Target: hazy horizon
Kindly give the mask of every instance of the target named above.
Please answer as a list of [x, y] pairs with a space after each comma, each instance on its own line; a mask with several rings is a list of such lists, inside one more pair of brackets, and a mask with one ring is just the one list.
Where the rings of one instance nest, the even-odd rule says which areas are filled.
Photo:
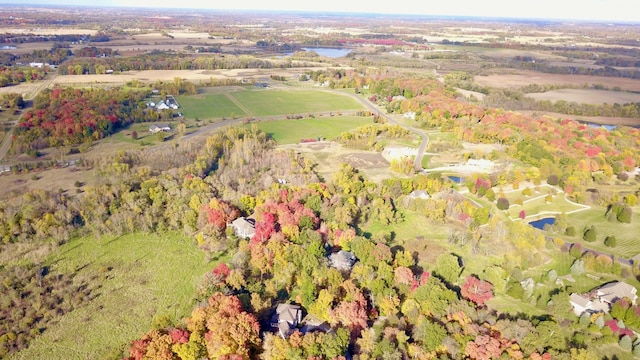
[[[397, 2], [372, 2], [365, 5], [361, 3], [348, 3], [337, 0], [326, 0], [321, 3], [309, 2], [305, 3], [276, 0], [267, 3], [257, 0], [248, 0], [241, 2], [212, 4], [206, 5], [199, 1], [188, 0], [180, 2], [165, 0], [105, 0], [99, 7], [156, 8], [187, 9], [202, 9], [232, 11], [267, 11], [276, 12], [280, 11], [295, 12], [383, 14], [394, 15], [419, 15], [430, 16], [530, 19], [551, 20], [576, 20], [610, 22], [640, 23], [640, 12], [634, 11], [638, 6], [634, 0], [592, 0], [561, 2], [551, 0], [523, 1], [490, 0], [480, 1], [462, 0], [454, 3], [422, 4], [413, 4], [405, 0]], [[87, 0], [63, 0], [54, 2], [43, 0], [29, 0], [25, 3], [18, 4], [15, 0], [0, 0], [0, 5], [18, 5], [79, 6], [88, 7], [95, 6], [95, 2]]]

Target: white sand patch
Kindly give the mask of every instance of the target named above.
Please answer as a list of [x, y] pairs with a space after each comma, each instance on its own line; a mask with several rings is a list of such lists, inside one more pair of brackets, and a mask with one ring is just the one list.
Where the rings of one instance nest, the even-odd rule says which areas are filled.
[[388, 146], [383, 150], [382, 155], [386, 160], [390, 162], [393, 160], [397, 160], [405, 158], [412, 158], [417, 155], [418, 149], [408, 147]]

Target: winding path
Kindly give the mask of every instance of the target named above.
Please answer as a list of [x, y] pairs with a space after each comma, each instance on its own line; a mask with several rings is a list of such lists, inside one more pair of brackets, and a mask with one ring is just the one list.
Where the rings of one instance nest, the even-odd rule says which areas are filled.
[[355, 94], [352, 94], [333, 90], [333, 92], [346, 95], [351, 97], [355, 99], [362, 104], [369, 110], [388, 121], [404, 128], [417, 135], [421, 138], [421, 143], [418, 149], [418, 151], [414, 160], [414, 168], [418, 171], [423, 170], [422, 161], [425, 152], [429, 142], [429, 138], [426, 133], [416, 128], [403, 124], [398, 121], [394, 119], [385, 112], [381, 110], [376, 106], [367, 100]]

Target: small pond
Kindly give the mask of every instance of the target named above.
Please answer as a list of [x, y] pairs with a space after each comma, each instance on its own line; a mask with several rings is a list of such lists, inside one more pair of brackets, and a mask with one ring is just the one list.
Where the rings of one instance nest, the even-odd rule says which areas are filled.
[[550, 218], [544, 218], [534, 221], [529, 222], [529, 225], [533, 226], [533, 227], [538, 229], [543, 230], [544, 226], [548, 224], [551, 225], [553, 225], [555, 221], [555, 218], [554, 218], [548, 217]]
[[609, 131], [615, 130], [618, 127], [615, 125], [599, 124], [587, 122], [585, 122], [586, 125], [592, 128], [598, 128], [602, 127]]

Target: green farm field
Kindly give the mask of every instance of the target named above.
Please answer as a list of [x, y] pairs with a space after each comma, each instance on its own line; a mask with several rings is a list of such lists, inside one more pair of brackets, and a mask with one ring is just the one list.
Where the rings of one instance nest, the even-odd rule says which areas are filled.
[[252, 123], [257, 125], [259, 129], [265, 132], [279, 144], [292, 144], [300, 142], [300, 139], [316, 138], [321, 137], [330, 140], [334, 139], [341, 133], [372, 122], [372, 118], [366, 117], [344, 116], [336, 116], [334, 117], [325, 117], [298, 119], [277, 120]]
[[358, 110], [364, 107], [354, 99], [350, 97], [324, 91], [304, 90], [253, 90], [236, 92], [230, 94], [235, 98], [256, 116], [267, 116], [318, 112], [337, 111]]
[[202, 119], [209, 119], [226, 117], [241, 116], [246, 115], [246, 112], [237, 105], [230, 97], [225, 94], [217, 93], [207, 93], [191, 96], [179, 96], [177, 99], [181, 106], [180, 110], [186, 118], [193, 119], [197, 118]]
[[206, 262], [204, 252], [198, 249], [192, 241], [178, 233], [167, 233], [162, 235], [150, 234], [132, 234], [115, 238], [104, 238], [98, 240], [90, 236], [73, 240], [59, 248], [46, 262], [54, 272], [76, 273], [76, 280], [85, 279], [93, 283], [98, 282], [96, 298], [66, 314], [56, 323], [50, 326], [24, 350], [10, 355], [9, 359], [99, 359], [118, 352], [129, 342], [141, 336], [148, 331], [154, 319], [167, 317], [175, 321], [189, 314], [194, 304], [193, 297], [197, 286], [203, 275], [214, 266]]

